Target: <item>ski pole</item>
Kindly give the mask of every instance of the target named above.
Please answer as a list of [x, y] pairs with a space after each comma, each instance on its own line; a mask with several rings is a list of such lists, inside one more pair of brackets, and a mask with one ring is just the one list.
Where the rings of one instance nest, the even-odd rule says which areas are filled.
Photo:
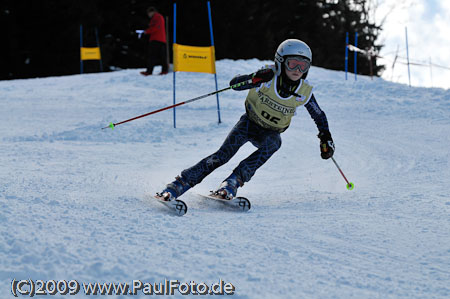
[[214, 92], [213, 92], [191, 99], [185, 101], [169, 106], [141, 115], [116, 123], [112, 123], [112, 121], [107, 127], [103, 127], [102, 130], [105, 129], [109, 128], [114, 129], [115, 126], [128, 122], [154, 114], [166, 110], [189, 103], [199, 100], [212, 95], [234, 88], [247, 84], [251, 84], [253, 82], [250, 80], [242, 82], [241, 82]]
[[348, 181], [341, 169], [333, 157], [331, 157], [332, 160], [336, 166], [343, 177], [347, 183], [347, 186], [346, 186], [348, 190], [352, 190], [354, 189], [354, 185], [353, 183]]

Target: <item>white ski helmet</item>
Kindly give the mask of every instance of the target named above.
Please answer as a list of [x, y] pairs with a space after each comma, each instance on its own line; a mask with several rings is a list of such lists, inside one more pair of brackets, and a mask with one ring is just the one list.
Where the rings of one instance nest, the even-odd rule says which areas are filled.
[[277, 49], [274, 60], [276, 65], [276, 74], [279, 75], [281, 74], [282, 64], [285, 60], [285, 56], [301, 56], [307, 58], [312, 63], [312, 52], [309, 46], [304, 42], [300, 40], [296, 39], [287, 39], [280, 44]]

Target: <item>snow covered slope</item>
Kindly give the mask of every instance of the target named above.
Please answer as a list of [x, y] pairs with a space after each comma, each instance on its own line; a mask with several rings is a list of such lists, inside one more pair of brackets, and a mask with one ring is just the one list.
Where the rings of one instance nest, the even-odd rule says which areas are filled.
[[[333, 163], [320, 158], [316, 127], [304, 108], [300, 108], [290, 127], [282, 136], [283, 146], [238, 193], [252, 200], [252, 210], [247, 213], [236, 212], [214, 202], [206, 202], [196, 195], [216, 188], [241, 160], [255, 150], [251, 144], [245, 145], [235, 157], [182, 197], [190, 208], [184, 217], [174, 216], [163, 206], [149, 198], [182, 171], [218, 148], [231, 128], [243, 113], [246, 92], [228, 91], [220, 94], [222, 124], [217, 124], [216, 98], [211, 97], [177, 108], [177, 129], [173, 129], [172, 110], [166, 111], [107, 130], [100, 130], [104, 126], [172, 104], [172, 76], [141, 77], [138, 70], [0, 82], [0, 298], [11, 298], [11, 281], [24, 279], [89, 282], [158, 283], [170, 280], [211, 284], [223, 281], [234, 285], [236, 298], [442, 298], [450, 296], [450, 90], [415, 88], [360, 76], [357, 82], [344, 80], [344, 73], [312, 67], [309, 79], [321, 108], [326, 112], [336, 146], [335, 158], [356, 189], [346, 191], [345, 183]], [[177, 78], [177, 99], [181, 101], [214, 91], [214, 78], [208, 74], [178, 73]], [[255, 60], [217, 61], [219, 88], [226, 87], [233, 75], [253, 72], [268, 62]], [[85, 298], [82, 285], [77, 295], [60, 297]]]

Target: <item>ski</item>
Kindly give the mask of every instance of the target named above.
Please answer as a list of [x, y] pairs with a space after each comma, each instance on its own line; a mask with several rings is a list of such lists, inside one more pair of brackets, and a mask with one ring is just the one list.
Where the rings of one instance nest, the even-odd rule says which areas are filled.
[[175, 212], [177, 215], [182, 216], [186, 214], [187, 210], [188, 209], [186, 204], [184, 201], [176, 199], [170, 201], [164, 200], [162, 196], [159, 196], [158, 194], [153, 197], [156, 199], [156, 200]]
[[245, 212], [251, 209], [251, 205], [250, 201], [247, 198], [243, 197], [235, 197], [231, 199], [224, 199], [216, 195], [212, 192], [208, 195], [199, 194], [199, 197], [200, 196], [206, 199], [213, 200], [220, 202], [229, 206], [231, 206]]

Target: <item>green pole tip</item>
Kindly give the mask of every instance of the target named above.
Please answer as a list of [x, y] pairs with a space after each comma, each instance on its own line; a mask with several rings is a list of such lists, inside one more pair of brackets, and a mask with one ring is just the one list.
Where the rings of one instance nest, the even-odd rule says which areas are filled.
[[114, 129], [115, 125], [111, 122], [109, 126], [111, 129]]
[[346, 187], [347, 187], [348, 190], [353, 190], [354, 188], [354, 183], [350, 182], [351, 183], [348, 183]]

